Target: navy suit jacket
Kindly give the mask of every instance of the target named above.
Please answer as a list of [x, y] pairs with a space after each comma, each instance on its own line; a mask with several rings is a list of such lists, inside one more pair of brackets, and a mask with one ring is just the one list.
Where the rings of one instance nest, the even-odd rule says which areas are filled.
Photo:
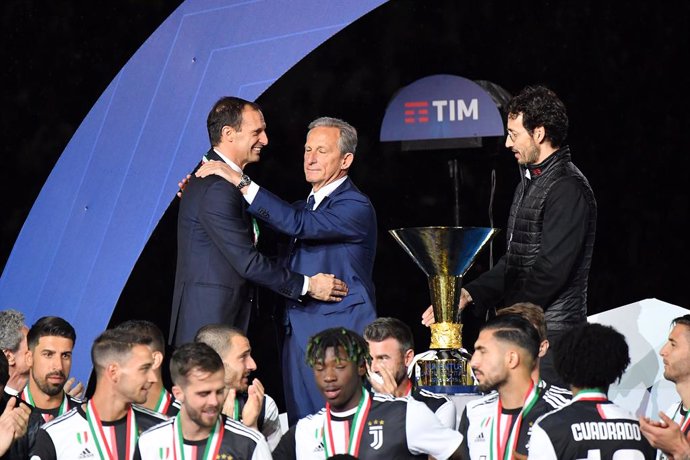
[[310, 275], [318, 273], [332, 273], [337, 278], [345, 281], [349, 288], [348, 294], [341, 302], [326, 302], [307, 297], [300, 299], [287, 299], [286, 310], [294, 338], [302, 348], [306, 347], [307, 340], [313, 334], [330, 327], [343, 326], [362, 334], [364, 327], [376, 318], [375, 301], [375, 291], [372, 277], [377, 241], [377, 224], [375, 211], [369, 199], [347, 178], [341, 185], [322, 201], [314, 211], [305, 210], [305, 199], [290, 205], [262, 187], [247, 210], [279, 231], [297, 239], [288, 263], [291, 270]]
[[[192, 341], [196, 332], [200, 327], [210, 323], [221, 323], [235, 326], [247, 330], [255, 284], [266, 287], [286, 297], [296, 299], [300, 296], [304, 281], [303, 276], [262, 255], [253, 244], [253, 229], [250, 215], [246, 212], [247, 204], [240, 191], [221, 177], [214, 175], [201, 179], [192, 175], [180, 201], [178, 216], [177, 243], [177, 264], [172, 309], [169, 340], [177, 345]], [[212, 149], [207, 154], [207, 159], [223, 161]]]

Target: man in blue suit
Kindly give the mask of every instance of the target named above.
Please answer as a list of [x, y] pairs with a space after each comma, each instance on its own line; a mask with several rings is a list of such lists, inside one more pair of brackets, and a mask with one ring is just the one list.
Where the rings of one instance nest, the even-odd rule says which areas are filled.
[[[354, 127], [339, 119], [323, 117], [310, 123], [304, 150], [304, 169], [306, 180], [313, 186], [308, 199], [289, 204], [253, 182], [241, 190], [249, 206], [248, 211], [274, 228], [293, 238], [287, 267], [301, 273], [318, 271], [333, 274], [347, 284], [349, 291], [340, 303], [329, 303], [308, 298], [286, 300], [285, 335], [282, 354], [284, 388], [289, 421], [291, 425], [304, 416], [315, 413], [324, 406], [324, 399], [314, 382], [312, 369], [305, 362], [307, 342], [311, 336], [327, 328], [344, 327], [362, 334], [365, 326], [376, 318], [374, 287], [372, 277], [377, 238], [376, 214], [371, 202], [349, 179], [348, 172], [354, 160], [358, 134]], [[241, 176], [222, 163], [210, 162], [201, 167], [196, 175], [202, 177], [212, 174], [221, 175], [234, 185], [241, 184]]]
[[207, 126], [211, 147], [202, 161], [218, 161], [242, 176], [243, 181], [235, 186], [216, 176], [201, 179], [192, 176], [185, 187], [178, 214], [177, 263], [169, 340], [177, 345], [193, 341], [197, 330], [209, 323], [226, 324], [247, 331], [256, 284], [261, 285], [295, 301], [307, 295], [326, 301], [338, 301], [347, 293], [347, 286], [331, 274], [317, 273], [306, 267], [307, 271], [291, 270], [279, 263], [264, 256], [257, 250], [258, 226], [254, 226], [241, 192], [249, 183], [249, 177], [242, 175], [246, 165], [258, 161], [263, 147], [268, 144], [264, 117], [257, 104], [235, 97], [223, 97], [216, 102], [208, 114]]

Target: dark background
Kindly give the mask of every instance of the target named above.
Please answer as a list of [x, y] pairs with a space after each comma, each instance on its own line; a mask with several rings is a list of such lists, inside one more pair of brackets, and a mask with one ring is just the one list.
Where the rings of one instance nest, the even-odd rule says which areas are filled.
[[[401, 317], [413, 328], [420, 352], [428, 346], [429, 332], [418, 321], [429, 300], [425, 277], [387, 232], [390, 228], [453, 224], [454, 192], [448, 161], [454, 157], [460, 162], [460, 225], [489, 226], [490, 175], [496, 171], [494, 226], [503, 230], [518, 174], [514, 158], [502, 145], [504, 139], [487, 139], [482, 149], [402, 152], [399, 145], [379, 143], [378, 136], [386, 106], [398, 89], [426, 76], [443, 73], [492, 82], [514, 95], [526, 84], [543, 83], [557, 91], [569, 109], [572, 159], [589, 179], [598, 201], [599, 220], [589, 288], [589, 314], [596, 313], [650, 297], [685, 307], [689, 306], [687, 283], [688, 157], [687, 74], [679, 68], [688, 59], [690, 9], [687, 2], [660, 3], [635, 0], [617, 5], [585, 0], [571, 6], [557, 2], [468, 2], [457, 0], [392, 0], [344, 30], [300, 62], [259, 98], [267, 121], [270, 143], [260, 164], [247, 168], [253, 179], [288, 200], [301, 199], [309, 193], [302, 174], [301, 151], [308, 122], [321, 115], [341, 117], [359, 129], [360, 141], [351, 177], [371, 199], [378, 212], [379, 246], [374, 273], [379, 314]], [[0, 57], [5, 69], [2, 90], [2, 137], [4, 166], [0, 178], [2, 209], [0, 264], [4, 266], [19, 231], [53, 166], [92, 105], [128, 59], [181, 2], [159, 0], [86, 2], [6, 0], [2, 2]], [[166, 333], [174, 277], [177, 198], [172, 201], [136, 265], [118, 303], [111, 324], [133, 317], [154, 320]], [[279, 300], [266, 291], [250, 335], [261, 368], [257, 374], [283, 408], [270, 313]], [[470, 280], [489, 267], [489, 251], [484, 252], [466, 277]], [[261, 245], [271, 255], [280, 239], [264, 229]], [[473, 344], [474, 319], [466, 317], [465, 346]], [[504, 234], [499, 232], [493, 248], [496, 260], [505, 251]]]

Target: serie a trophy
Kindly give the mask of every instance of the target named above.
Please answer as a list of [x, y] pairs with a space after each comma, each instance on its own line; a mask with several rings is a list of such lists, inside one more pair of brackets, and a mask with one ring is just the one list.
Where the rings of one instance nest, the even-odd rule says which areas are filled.
[[470, 227], [438, 227], [415, 227], [390, 230], [391, 234], [413, 260], [427, 276], [435, 320], [431, 327], [430, 352], [422, 354], [416, 363], [417, 384], [432, 391], [442, 393], [473, 393], [477, 391], [469, 365], [469, 354], [462, 346], [462, 324], [460, 318], [459, 302], [463, 278], [474, 262], [477, 256], [499, 230], [492, 228]]

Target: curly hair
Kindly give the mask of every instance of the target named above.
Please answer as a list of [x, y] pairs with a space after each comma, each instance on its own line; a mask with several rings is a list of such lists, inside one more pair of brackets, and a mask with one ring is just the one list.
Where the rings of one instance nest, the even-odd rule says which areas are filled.
[[359, 335], [352, 331], [342, 327], [337, 327], [324, 330], [312, 336], [307, 343], [306, 358], [306, 362], [310, 367], [314, 367], [318, 363], [324, 361], [327, 348], [332, 348], [338, 350], [342, 347], [346, 354], [347, 360], [354, 363], [359, 366], [364, 364], [369, 355], [367, 342]]
[[554, 346], [554, 359], [556, 371], [567, 384], [579, 388], [598, 388], [606, 392], [611, 384], [620, 378], [630, 363], [629, 349], [624, 336], [612, 327], [594, 323], [586, 323], [565, 332]]
[[23, 313], [13, 309], [9, 309], [0, 311], [0, 349], [15, 352], [17, 351], [22, 341], [24, 335], [22, 329], [25, 325], [25, 317]]
[[514, 119], [523, 114], [522, 124], [530, 134], [537, 128], [541, 126], [545, 127], [545, 139], [549, 141], [554, 148], [559, 148], [566, 139], [568, 128], [568, 118], [564, 104], [554, 92], [544, 86], [537, 85], [526, 87], [509, 101], [506, 108], [509, 118]]

